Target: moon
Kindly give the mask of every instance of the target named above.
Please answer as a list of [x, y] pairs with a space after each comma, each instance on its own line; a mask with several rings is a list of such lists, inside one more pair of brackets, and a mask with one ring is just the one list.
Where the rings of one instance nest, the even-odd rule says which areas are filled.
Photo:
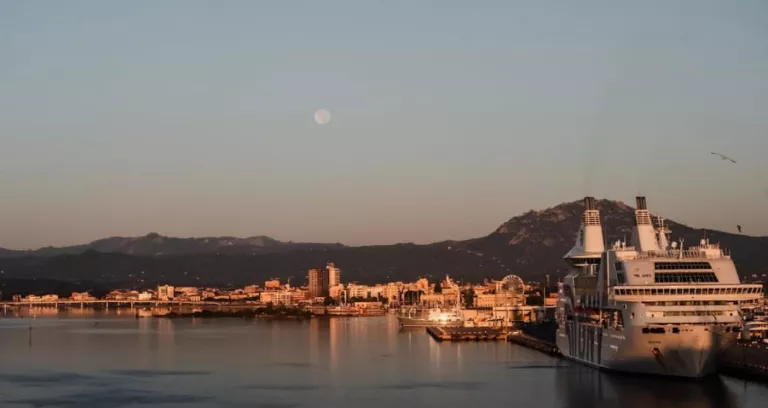
[[314, 114], [314, 121], [319, 125], [323, 125], [328, 123], [331, 119], [331, 115], [329, 111], [325, 109], [318, 109]]

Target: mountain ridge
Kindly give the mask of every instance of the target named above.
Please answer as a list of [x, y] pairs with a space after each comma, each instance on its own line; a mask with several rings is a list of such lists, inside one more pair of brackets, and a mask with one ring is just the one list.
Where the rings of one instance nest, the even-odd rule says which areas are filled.
[[[564, 276], [568, 268], [562, 257], [574, 244], [584, 205], [581, 200], [561, 204], [542, 210], [532, 210], [511, 218], [486, 236], [460, 241], [442, 241], [424, 245], [408, 243], [354, 247], [337, 244], [288, 243], [256, 239], [252, 245], [238, 245], [225, 240], [211, 243], [211, 238], [171, 238], [149, 233], [135, 241], [107, 238], [101, 244], [79, 252], [50, 255], [35, 254], [22, 256], [0, 257], [0, 279], [45, 279], [51, 281], [84, 282], [101, 287], [146, 287], [158, 284], [235, 286], [260, 282], [275, 277], [303, 282], [308, 269], [334, 262], [342, 269], [344, 282], [376, 283], [399, 280], [411, 281], [421, 276], [433, 279], [449, 274], [458, 280], [476, 282], [488, 277], [497, 279], [509, 274], [516, 274], [527, 280], [539, 280], [549, 274], [554, 279]], [[739, 273], [743, 276], [768, 273], [763, 257], [768, 251], [768, 237], [756, 237], [691, 227], [666, 219], [674, 240], [681, 236], [686, 244], [697, 243], [705, 236], [731, 250]], [[634, 218], [634, 208], [620, 201], [597, 200], [606, 243], [630, 237]], [[200, 247], [206, 250], [194, 252], [189, 249]], [[99, 252], [95, 247], [111, 249]], [[160, 244], [170, 249], [158, 250]]]
[[166, 236], [153, 232], [144, 235], [132, 237], [114, 236], [98, 239], [86, 244], [59, 247], [47, 246], [32, 250], [15, 250], [0, 248], [0, 257], [27, 256], [53, 256], [78, 254], [90, 251], [150, 256], [175, 255], [186, 255], [206, 253], [251, 253], [258, 252], [263, 253], [289, 251], [308, 247], [327, 248], [332, 248], [344, 247], [339, 243], [306, 243], [289, 241], [285, 242], [263, 235], [245, 237], [225, 236], [181, 237]]

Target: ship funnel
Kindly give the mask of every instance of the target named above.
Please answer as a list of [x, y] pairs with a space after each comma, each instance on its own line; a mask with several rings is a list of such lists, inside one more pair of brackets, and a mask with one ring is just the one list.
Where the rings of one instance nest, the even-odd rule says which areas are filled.
[[564, 257], [573, 265], [587, 265], [590, 258], [599, 257], [604, 250], [603, 234], [601, 225], [599, 212], [596, 208], [596, 203], [594, 197], [584, 197], [585, 210], [582, 216], [580, 229], [575, 246]]
[[635, 212], [635, 226], [633, 229], [633, 238], [632, 236], [633, 245], [639, 252], [655, 251], [659, 251], [659, 243], [656, 236], [656, 232], [652, 224], [650, 214], [647, 208], [646, 198], [641, 196], [636, 197], [637, 208]]

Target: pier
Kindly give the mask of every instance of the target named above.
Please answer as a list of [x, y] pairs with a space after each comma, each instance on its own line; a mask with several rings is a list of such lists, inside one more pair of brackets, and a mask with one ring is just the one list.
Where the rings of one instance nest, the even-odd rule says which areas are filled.
[[436, 341], [506, 341], [508, 333], [499, 329], [476, 327], [444, 327], [430, 326], [425, 329]]
[[768, 344], [751, 341], [739, 341], [724, 352], [719, 360], [720, 371], [724, 374], [739, 377], [757, 380], [764, 382], [768, 381]]
[[533, 349], [554, 356], [561, 356], [561, 353], [558, 347], [553, 343], [530, 336], [529, 336], [521, 332], [519, 333], [508, 336], [508, 340], [513, 343]]

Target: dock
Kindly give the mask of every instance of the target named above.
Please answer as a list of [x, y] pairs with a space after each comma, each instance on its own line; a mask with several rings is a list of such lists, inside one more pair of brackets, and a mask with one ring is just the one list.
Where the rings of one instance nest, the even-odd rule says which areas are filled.
[[755, 341], [745, 341], [741, 340], [723, 352], [718, 362], [722, 373], [727, 375], [756, 380], [764, 382], [768, 381], [768, 344], [762, 343]]
[[444, 327], [430, 326], [425, 329], [435, 340], [440, 341], [506, 341], [508, 334], [500, 329], [479, 327]]
[[508, 336], [508, 340], [513, 343], [520, 345], [554, 356], [561, 356], [561, 353], [558, 347], [553, 343], [530, 336], [523, 333]]

